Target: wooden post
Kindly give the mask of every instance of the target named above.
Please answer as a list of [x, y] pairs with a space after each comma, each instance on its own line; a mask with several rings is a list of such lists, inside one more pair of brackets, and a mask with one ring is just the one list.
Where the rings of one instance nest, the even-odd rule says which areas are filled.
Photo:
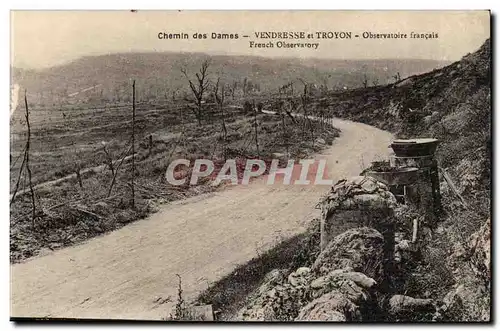
[[80, 172], [80, 168], [78, 166], [76, 170], [77, 171], [75, 171], [79, 185], [81, 189], [83, 188], [83, 184]]
[[285, 117], [282, 111], [281, 113], [281, 117], [283, 133], [283, 140], [285, 147], [287, 159], [291, 156], [289, 156], [289, 151], [287, 139], [286, 134], [285, 119]]
[[135, 168], [135, 80], [133, 81], [132, 90], [133, 94], [132, 99], [132, 105], [133, 103], [132, 112], [133, 110], [132, 117], [132, 181], [131, 179], [132, 188], [131, 186], [132, 192], [132, 208], [135, 208], [135, 190], [134, 186]]
[[259, 147], [258, 142], [258, 138], [257, 121], [257, 110], [255, 105], [255, 101], [253, 101], [254, 117], [254, 121], [255, 137], [255, 141], [257, 153], [257, 156], [260, 157]]
[[[183, 117], [183, 113], [181, 108], [179, 108], [179, 113], [181, 128], [181, 132], [179, 136], [179, 140], [178, 140], [180, 143], [182, 138], [182, 150], [184, 153], [184, 158], [187, 158], [187, 153], [185, 141], [183, 138], [184, 138], [184, 132], [185, 130]], [[173, 151], [172, 154], [169, 158], [173, 155]]]
[[227, 159], [227, 130], [225, 120], [225, 115], [222, 103], [221, 106], [221, 110], [222, 122], [223, 140], [223, 156], [225, 162]]
[[438, 165], [436, 160], [434, 159], [433, 158], [432, 164], [430, 168], [430, 177], [433, 199], [433, 207], [435, 215], [440, 216], [442, 211], [441, 198], [439, 179]]
[[153, 142], [152, 135], [151, 133], [148, 138], [148, 155], [151, 155], [153, 146]]
[[25, 105], [26, 111], [25, 115], [27, 124], [27, 139], [26, 148], [25, 150], [26, 168], [28, 175], [29, 184], [32, 203], [32, 226], [35, 227], [36, 206], [35, 202], [35, 198], [34, 191], [32, 183], [32, 175], [29, 163], [29, 152], [30, 146], [31, 132], [29, 118], [29, 112], [27, 98], [27, 92], [25, 89]]

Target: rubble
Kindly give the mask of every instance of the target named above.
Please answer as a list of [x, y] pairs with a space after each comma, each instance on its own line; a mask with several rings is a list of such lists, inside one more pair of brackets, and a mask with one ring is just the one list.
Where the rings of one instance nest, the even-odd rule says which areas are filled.
[[328, 194], [320, 204], [323, 218], [328, 219], [332, 214], [340, 209], [354, 209], [367, 210], [392, 209], [396, 207], [397, 203], [393, 194], [389, 192], [388, 187], [384, 184], [370, 177], [360, 176], [356, 176], [348, 179], [344, 179], [337, 182], [332, 188]]
[[361, 315], [358, 306], [338, 292], [336, 291], [332, 291], [309, 303], [301, 310], [298, 316], [295, 320], [298, 321], [334, 321], [338, 322], [355, 321], [361, 321]]
[[[394, 226], [394, 210], [397, 205], [395, 198], [385, 185], [369, 177], [356, 177], [337, 182], [321, 205], [323, 220], [332, 220], [347, 208], [356, 211], [366, 211], [367, 218], [356, 219], [358, 226], [337, 235], [327, 242], [324, 248], [311, 265], [301, 267], [287, 275], [283, 270], [275, 270], [265, 277], [264, 282], [251, 298], [247, 306], [239, 312], [240, 319], [246, 321], [336, 321], [345, 322], [369, 320], [378, 314], [372, 312], [384, 309], [386, 318], [397, 320], [439, 320], [446, 316], [447, 320], [453, 320], [452, 316], [458, 316], [467, 303], [468, 298], [477, 297], [481, 293], [473, 292], [463, 285], [448, 294], [442, 302], [427, 298], [416, 298], [401, 294], [394, 294], [387, 300], [388, 265], [388, 240], [392, 241], [392, 252], [397, 251], [400, 255], [414, 252], [417, 247], [415, 241], [404, 239], [404, 233], [399, 233], [396, 246]], [[490, 274], [489, 220], [479, 231], [472, 236], [461, 254], [473, 257], [476, 273]], [[419, 230], [424, 239], [427, 228], [423, 227]], [[389, 235], [378, 230], [389, 229], [393, 232]], [[487, 315], [483, 308], [479, 307], [481, 314]]]
[[403, 295], [393, 295], [389, 301], [389, 313], [395, 317], [412, 315], [417, 313], [426, 312], [434, 312], [435, 310], [434, 301], [431, 299], [424, 299], [414, 298], [409, 296]]
[[[257, 295], [253, 296], [250, 304], [239, 313], [239, 319], [247, 321], [288, 321], [293, 320], [293, 317], [297, 315], [300, 308], [308, 303], [308, 289], [310, 281], [310, 272], [309, 268], [300, 268], [292, 273], [286, 278], [273, 277], [263, 284], [257, 291]], [[281, 280], [278, 284], [270, 285], [279, 279]]]
[[379, 232], [370, 228], [364, 227], [349, 230], [335, 237], [319, 255], [312, 267], [313, 271], [320, 275], [326, 274], [332, 270], [347, 268], [356, 271], [362, 271], [368, 276], [377, 280], [382, 279], [383, 275], [382, 263], [383, 255], [384, 238]]
[[375, 275], [380, 278], [382, 271], [378, 262], [373, 269], [373, 261], [380, 261], [383, 255], [382, 248], [384, 239], [378, 231], [368, 228], [359, 228], [350, 230], [338, 236], [328, 245], [328, 249], [319, 255], [312, 267], [300, 267], [285, 278], [279, 271], [273, 271], [250, 299], [250, 303], [239, 313], [240, 320], [249, 321], [282, 321], [303, 320], [340, 320], [352, 321], [361, 319], [359, 307], [365, 305], [370, 301], [371, 293], [377, 285], [377, 281], [368, 275]]

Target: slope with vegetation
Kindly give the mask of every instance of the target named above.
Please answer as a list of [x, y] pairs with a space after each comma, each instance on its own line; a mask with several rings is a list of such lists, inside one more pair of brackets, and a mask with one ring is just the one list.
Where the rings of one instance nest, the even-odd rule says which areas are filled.
[[440, 178], [444, 210], [440, 222], [430, 231], [420, 264], [409, 275], [405, 285], [410, 295], [439, 298], [445, 298], [448, 305], [455, 306], [443, 313], [442, 320], [490, 321], [490, 259], [489, 220], [491, 213], [490, 197], [491, 187], [491, 47], [488, 39], [477, 51], [448, 66], [422, 75], [412, 76], [390, 85], [333, 94], [327, 97], [327, 107], [323, 107], [325, 101], [317, 103], [317, 111], [366, 123], [393, 132], [400, 138], [432, 137], [441, 140], [436, 156], [439, 164], [452, 180], [451, 186], [444, 178]]

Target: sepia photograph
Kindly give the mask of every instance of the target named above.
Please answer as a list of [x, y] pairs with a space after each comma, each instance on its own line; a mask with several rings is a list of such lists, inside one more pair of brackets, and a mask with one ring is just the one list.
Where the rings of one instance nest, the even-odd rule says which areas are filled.
[[431, 323], [492, 323], [491, 201], [492, 179], [492, 73], [491, 12], [487, 10], [349, 10], [204, 10], [10, 10], [10, 232], [10, 321], [144, 321], [221, 323], [228, 322]]

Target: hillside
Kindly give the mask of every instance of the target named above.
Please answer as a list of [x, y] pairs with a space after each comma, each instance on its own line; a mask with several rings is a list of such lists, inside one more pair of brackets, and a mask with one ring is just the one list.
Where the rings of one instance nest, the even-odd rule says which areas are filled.
[[[125, 101], [130, 97], [130, 79], [136, 79], [138, 100], [143, 101], [171, 98], [174, 92], [181, 97], [187, 87], [185, 78], [179, 69], [184, 68], [191, 74], [198, 70], [201, 62], [209, 55], [198, 53], [125, 53], [84, 57], [67, 64], [41, 70], [28, 70], [12, 68], [12, 84], [18, 84], [27, 89], [32, 103], [50, 106], [91, 102], [95, 103]], [[284, 58], [279, 59], [273, 58], [242, 56], [210, 56], [212, 63], [209, 71], [213, 79], [223, 71], [224, 82], [232, 86], [236, 81], [238, 90], [236, 94], [242, 94], [241, 87], [245, 77], [251, 84], [251, 93], [258, 94], [270, 91], [276, 91], [278, 87], [298, 78], [319, 86], [325, 85], [331, 90], [360, 87], [365, 79], [368, 85], [390, 83], [398, 73], [403, 77], [432, 70], [448, 63], [440, 61], [426, 60], [338, 60]]]
[[[343, 117], [373, 125], [393, 132], [400, 138], [432, 136], [443, 141], [437, 153], [441, 166], [452, 171], [463, 194], [471, 194], [477, 190], [483, 192], [489, 199], [491, 158], [491, 91], [490, 44], [488, 39], [477, 52], [465, 56], [459, 61], [440, 69], [423, 74], [409, 77], [395, 84], [379, 87], [373, 87], [332, 94], [327, 98], [327, 107], [322, 107], [325, 101], [316, 103], [316, 111], [326, 111], [338, 117]], [[473, 163], [474, 180], [462, 180], [460, 176], [466, 163]], [[489, 206], [482, 211], [489, 213]]]
[[441, 191], [444, 210], [440, 222], [431, 229], [420, 263], [405, 281], [408, 294], [442, 299], [447, 310], [438, 314], [438, 320], [451, 321], [490, 321], [490, 292], [491, 270], [490, 254], [491, 182], [491, 124], [492, 120], [491, 77], [491, 49], [490, 40], [486, 40], [479, 50], [446, 67], [421, 75], [413, 76], [391, 85], [331, 94], [326, 101], [316, 103], [316, 110], [366, 123], [391, 131], [401, 138], [418, 137], [437, 137], [441, 142], [436, 153], [439, 165], [451, 177], [454, 188], [441, 176]]

